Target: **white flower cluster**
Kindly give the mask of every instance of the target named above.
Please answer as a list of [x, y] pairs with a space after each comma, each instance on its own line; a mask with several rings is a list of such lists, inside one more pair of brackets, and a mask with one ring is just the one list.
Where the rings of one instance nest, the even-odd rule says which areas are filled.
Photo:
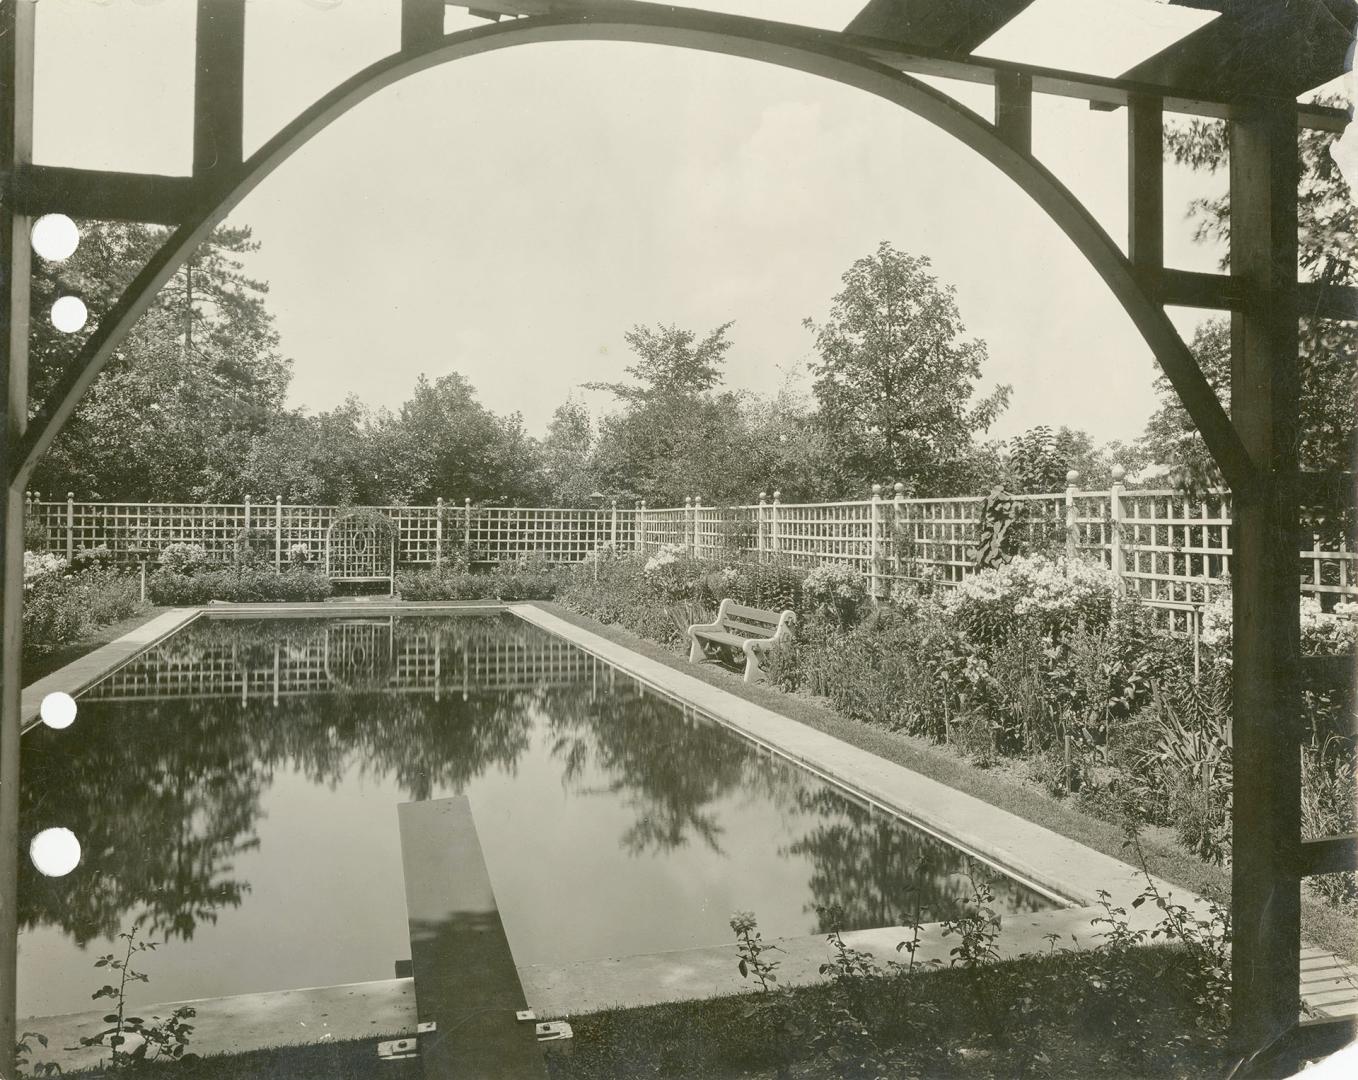
[[684, 547], [674, 544], [664, 544], [647, 561], [644, 567], [644, 573], [651, 575], [661, 572], [667, 567], [677, 562], [685, 553]]
[[290, 563], [295, 564], [300, 564], [308, 562], [310, 557], [310, 548], [306, 543], [298, 542], [290, 545], [288, 553]]
[[1016, 556], [1007, 564], [982, 571], [967, 578], [948, 594], [944, 601], [946, 607], [953, 609], [970, 604], [1001, 605], [1012, 600], [1012, 613], [1018, 617], [1032, 614], [1056, 616], [1073, 613], [1089, 602], [1111, 601], [1120, 594], [1118, 578], [1110, 569], [1085, 560], [1051, 559], [1042, 555]]
[[47, 552], [39, 553], [24, 551], [24, 587], [29, 588], [40, 579], [55, 574], [59, 574], [65, 570], [67, 563], [65, 559], [53, 553]]

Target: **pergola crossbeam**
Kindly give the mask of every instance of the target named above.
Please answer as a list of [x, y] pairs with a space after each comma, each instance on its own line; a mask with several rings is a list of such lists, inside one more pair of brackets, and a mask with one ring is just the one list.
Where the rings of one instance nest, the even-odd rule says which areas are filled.
[[16, 205], [32, 216], [58, 211], [74, 218], [145, 223], [172, 226], [184, 221], [200, 191], [200, 184], [190, 177], [127, 173], [48, 166], [30, 166], [16, 175]]

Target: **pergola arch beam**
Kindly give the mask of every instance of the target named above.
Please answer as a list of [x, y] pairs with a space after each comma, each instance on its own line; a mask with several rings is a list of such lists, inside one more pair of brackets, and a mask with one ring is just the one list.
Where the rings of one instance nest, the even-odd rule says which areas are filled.
[[1253, 484], [1254, 465], [1214, 392], [1144, 278], [1074, 195], [1026, 149], [1022, 105], [1032, 93], [1027, 83], [1001, 90], [1014, 112], [998, 126], [910, 76], [829, 39], [747, 18], [645, 7], [639, 14], [629, 7], [625, 14], [535, 17], [463, 31], [384, 58], [345, 81], [300, 114], [239, 167], [213, 170], [213, 184], [201, 186], [183, 221], [103, 318], [23, 437], [9, 476], [10, 487], [23, 488], [39, 460], [123, 339], [178, 267], [234, 207], [296, 150], [349, 110], [396, 82], [436, 66], [509, 47], [564, 41], [617, 41], [671, 46], [756, 60], [839, 82], [896, 104], [961, 141], [1008, 175], [1047, 213], [1098, 272], [1132, 320], [1194, 420], [1230, 485], [1241, 491]]

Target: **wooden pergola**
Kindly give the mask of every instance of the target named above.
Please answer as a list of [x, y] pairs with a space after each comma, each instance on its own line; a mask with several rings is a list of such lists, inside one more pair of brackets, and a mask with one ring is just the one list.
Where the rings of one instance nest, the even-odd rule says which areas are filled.
[[[50, 167], [32, 161], [34, 3], [0, 3], [0, 312], [5, 321], [0, 337], [0, 466], [6, 485], [0, 556], [4, 583], [0, 710], [0, 1077], [13, 1074], [24, 490], [34, 467], [112, 354], [167, 279], [237, 203], [295, 150], [350, 108], [408, 75], [461, 58], [530, 42], [577, 40], [642, 42], [731, 54], [829, 78], [898, 104], [966, 143], [1025, 190], [1071, 238], [1127, 311], [1189, 411], [1234, 492], [1234, 704], [1233, 1049], [1257, 1073], [1284, 1073], [1300, 1056], [1324, 1053], [1351, 1037], [1350, 1025], [1299, 1022], [1300, 882], [1307, 875], [1355, 868], [1355, 837], [1300, 840], [1299, 509], [1308, 490], [1352, 490], [1352, 476], [1302, 476], [1298, 469], [1299, 318], [1358, 319], [1358, 292], [1350, 287], [1297, 282], [1298, 128], [1343, 129], [1347, 112], [1297, 104], [1297, 97], [1343, 73], [1358, 21], [1356, 0], [1175, 0], [1221, 13], [1213, 21], [1115, 79], [987, 59], [972, 52], [1032, 0], [871, 0], [843, 32], [618, 0], [472, 0], [471, 7], [492, 21], [482, 28], [444, 35], [444, 0], [401, 0], [401, 49], [338, 85], [245, 159], [242, 146], [246, 0], [197, 0], [192, 173], [172, 176]], [[171, 226], [164, 244], [103, 317], [48, 399], [30, 416], [28, 368], [32, 220], [48, 213]], [[1231, 248], [1229, 274], [1189, 273], [1164, 266], [1163, 122], [1166, 113], [1224, 119], [1230, 126]], [[1035, 94], [1084, 100], [1097, 110], [1128, 110], [1128, 236], [1121, 246], [1031, 153], [1031, 117]], [[1231, 413], [1224, 410], [1164, 310], [1170, 304], [1230, 311], [1232, 319]], [[945, 76], [994, 87], [993, 125], [912, 76]]]

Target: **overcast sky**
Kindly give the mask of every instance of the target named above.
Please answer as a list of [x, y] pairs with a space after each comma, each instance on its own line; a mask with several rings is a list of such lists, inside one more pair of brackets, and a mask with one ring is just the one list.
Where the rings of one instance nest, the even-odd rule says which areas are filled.
[[[734, 319], [727, 384], [769, 393], [812, 357], [803, 317], [823, 318], [844, 270], [883, 240], [931, 259], [940, 279], [954, 284], [966, 327], [990, 346], [986, 383], [1013, 383], [1012, 407], [993, 432], [1004, 436], [1040, 423], [1086, 428], [1099, 439], [1136, 438], [1153, 406], [1151, 355], [1095, 273], [1027, 197], [975, 154], [898, 108], [834, 83], [742, 60], [631, 43], [529, 45], [444, 66], [397, 84], [359, 107], [298, 152], [241, 205], [230, 220], [251, 225], [263, 247], [248, 269], [271, 283], [271, 309], [294, 367], [293, 403], [328, 409], [352, 391], [372, 406], [398, 406], [419, 374], [463, 373], [495, 411], [519, 410], [536, 433], [569, 393], [605, 405], [577, 388], [587, 380], [618, 380], [630, 359], [622, 335], [633, 323], [674, 323], [700, 331]], [[42, 0], [38, 10], [36, 158], [43, 163], [186, 174], [190, 165], [193, 0]], [[248, 8], [246, 154], [332, 85], [397, 47], [399, 0], [254, 0]], [[1211, 16], [1146, 0], [1040, 0], [977, 53], [1116, 74]], [[1125, 115], [1039, 97], [1034, 148], [1121, 243], [1125, 236]], [[1167, 182], [1167, 260], [1186, 269], [1212, 269], [1218, 253], [1191, 244], [1182, 209], [1212, 184], [1172, 169]], [[698, 6], [842, 28], [863, 0], [729, 0]], [[945, 86], [989, 118], [988, 90]], [[449, 8], [448, 29], [485, 24]]]

